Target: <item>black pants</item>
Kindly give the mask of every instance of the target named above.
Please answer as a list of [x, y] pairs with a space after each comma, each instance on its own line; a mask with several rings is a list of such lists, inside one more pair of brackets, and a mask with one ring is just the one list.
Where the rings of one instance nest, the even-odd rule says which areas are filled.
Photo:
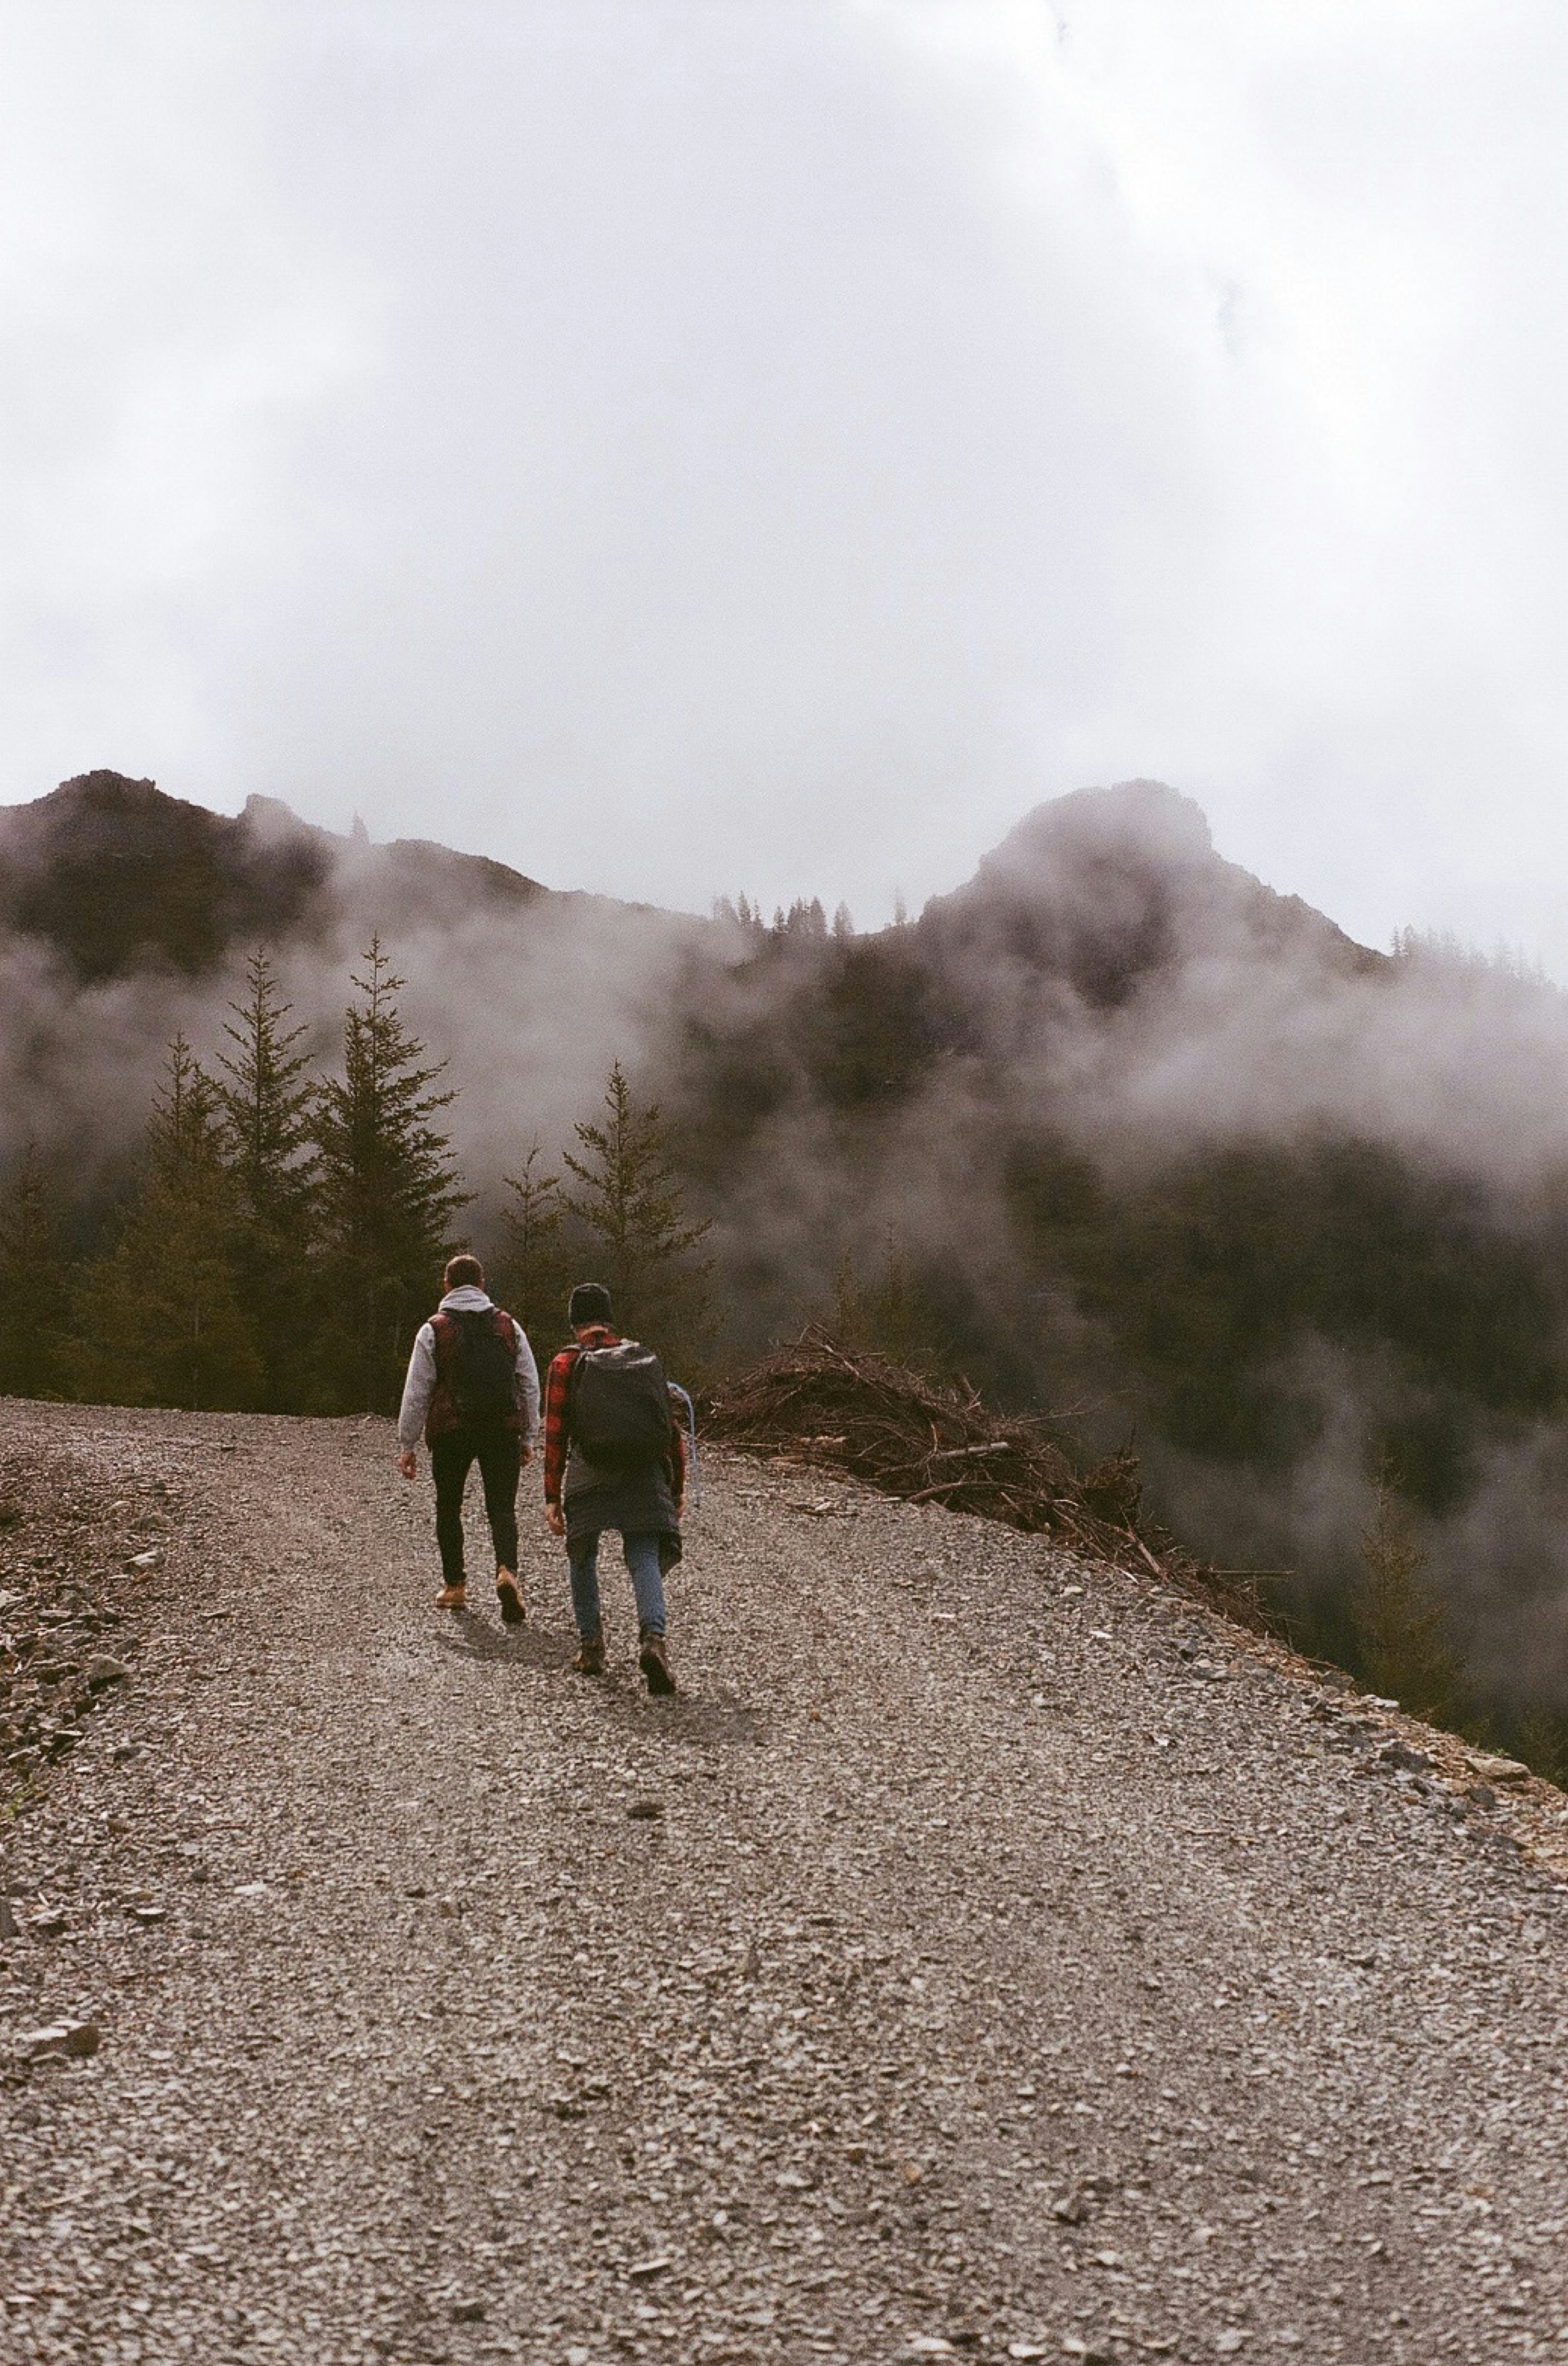
[[521, 1464], [521, 1437], [515, 1430], [499, 1428], [457, 1430], [432, 1439], [430, 1449], [436, 1496], [436, 1533], [445, 1582], [449, 1586], [464, 1583], [463, 1494], [469, 1469], [478, 1459], [497, 1566], [516, 1571], [518, 1539], [515, 1504]]

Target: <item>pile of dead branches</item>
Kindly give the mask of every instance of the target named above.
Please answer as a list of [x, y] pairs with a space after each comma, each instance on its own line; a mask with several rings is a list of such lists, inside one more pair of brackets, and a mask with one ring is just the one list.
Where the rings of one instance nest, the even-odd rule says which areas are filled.
[[1064, 1423], [1046, 1415], [998, 1415], [965, 1384], [940, 1383], [871, 1352], [845, 1348], [815, 1326], [794, 1344], [713, 1391], [705, 1407], [707, 1426], [717, 1438], [805, 1463], [832, 1467], [892, 1495], [999, 1521], [1028, 1533], [1051, 1533], [1090, 1556], [1152, 1572], [1256, 1628], [1267, 1623], [1250, 1574], [1215, 1571], [1196, 1560], [1143, 1516], [1137, 1458], [1124, 1451], [1085, 1468]]

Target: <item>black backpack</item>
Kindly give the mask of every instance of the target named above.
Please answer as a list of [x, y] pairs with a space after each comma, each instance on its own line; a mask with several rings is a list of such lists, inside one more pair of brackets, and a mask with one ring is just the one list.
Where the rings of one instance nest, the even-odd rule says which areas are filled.
[[434, 1318], [438, 1380], [457, 1427], [518, 1425], [515, 1380], [516, 1336], [512, 1318], [501, 1309], [457, 1313], [446, 1310]]
[[671, 1404], [668, 1384], [659, 1358], [648, 1347], [630, 1340], [580, 1351], [573, 1365], [568, 1394], [568, 1430], [570, 1440], [591, 1463], [602, 1470], [621, 1473], [650, 1469], [671, 1456]]

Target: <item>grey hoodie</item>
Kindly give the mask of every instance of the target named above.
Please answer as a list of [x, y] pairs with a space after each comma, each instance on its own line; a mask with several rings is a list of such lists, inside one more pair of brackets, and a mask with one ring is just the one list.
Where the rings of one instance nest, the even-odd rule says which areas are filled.
[[[408, 1450], [419, 1445], [437, 1375], [433, 1325], [427, 1322], [419, 1331], [412, 1351], [398, 1420], [399, 1448]], [[521, 1324], [517, 1324], [515, 1374], [516, 1400], [523, 1417], [524, 1446], [531, 1448], [538, 1436], [540, 1418], [540, 1390], [536, 1360]], [[437, 1312], [457, 1313], [483, 1313], [494, 1303], [483, 1289], [465, 1284], [445, 1294]]]

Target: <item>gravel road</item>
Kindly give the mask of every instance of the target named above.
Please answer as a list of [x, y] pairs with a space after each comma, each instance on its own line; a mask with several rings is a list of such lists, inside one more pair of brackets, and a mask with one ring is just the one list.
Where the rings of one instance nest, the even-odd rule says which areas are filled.
[[[1567, 1915], [1558, 1794], [1476, 1785], [1391, 1709], [1333, 1688], [1161, 1588], [998, 1527], [886, 1500], [818, 1472], [714, 1453], [671, 1605], [680, 1698], [650, 1703], [634, 1682], [630, 1596], [617, 1561], [606, 1594], [613, 1673], [598, 1687], [572, 1676], [564, 1564], [535, 1511], [525, 1526], [530, 1624], [503, 1631], [486, 1584], [462, 1619], [437, 1615], [428, 1489], [397, 1482], [388, 1426], [11, 1404], [0, 1408], [0, 1634], [9, 1630], [11, 1742], [0, 1786], [0, 2358], [247, 2361], [865, 2361], [966, 2354], [1083, 2360], [1287, 2354], [1355, 2361], [1568, 2357]], [[90, 2059], [33, 2057], [39, 2029], [78, 2022], [100, 2034]], [[126, 1675], [88, 1677], [107, 1638]]]

